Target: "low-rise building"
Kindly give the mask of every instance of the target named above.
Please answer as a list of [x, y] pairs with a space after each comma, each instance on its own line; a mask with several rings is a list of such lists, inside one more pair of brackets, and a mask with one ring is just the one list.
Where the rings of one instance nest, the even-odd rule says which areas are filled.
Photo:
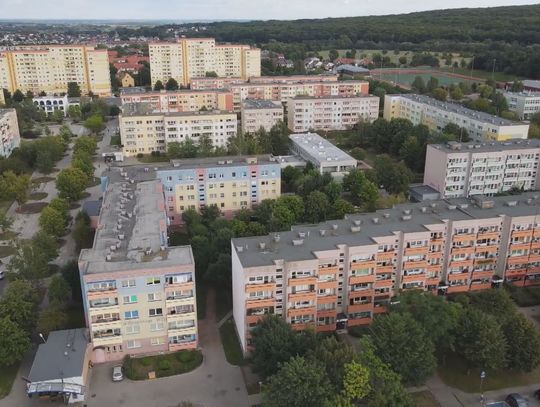
[[455, 124], [466, 130], [470, 138], [476, 142], [497, 141], [520, 138], [525, 140], [528, 136], [529, 125], [525, 123], [512, 121], [486, 113], [472, 110], [457, 104], [439, 101], [428, 96], [412, 94], [402, 94], [398, 95], [385, 95], [384, 112], [384, 118], [388, 120], [395, 118], [402, 118], [410, 120], [414, 124], [425, 124], [431, 131], [441, 132], [447, 124]]
[[190, 246], [169, 246], [167, 234], [167, 219], [163, 188], [160, 181], [142, 167], [111, 168], [92, 248], [82, 250], [78, 260], [86, 324], [89, 329], [92, 347], [92, 362], [97, 363], [120, 360], [127, 355], [156, 354], [184, 349], [193, 349], [198, 347], [194, 259]]
[[75, 98], [77, 102], [71, 103], [67, 95], [59, 96], [52, 95], [50, 96], [41, 96], [32, 98], [33, 104], [48, 115], [52, 114], [58, 110], [62, 112], [64, 116], [67, 116], [69, 107], [72, 104], [78, 104], [80, 103], [78, 98]]
[[289, 137], [291, 144], [291, 151], [310, 163], [322, 174], [329, 173], [336, 178], [341, 178], [357, 166], [357, 160], [352, 157], [316, 133], [305, 133], [301, 134], [291, 134]]
[[281, 195], [281, 176], [280, 165], [272, 156], [258, 156], [217, 157], [180, 160], [172, 160], [170, 166], [158, 167], [157, 175], [164, 187], [167, 213], [171, 224], [177, 225], [182, 223], [182, 213], [190, 208], [198, 211], [202, 208], [211, 205], [216, 205], [226, 217], [241, 209], [249, 209], [266, 199], [275, 199]]
[[444, 144], [431, 144], [427, 146], [426, 159], [424, 175], [424, 184], [433, 188], [439, 192], [443, 198], [450, 197], [467, 197], [473, 195], [492, 195], [513, 190], [534, 190], [540, 188], [540, 180], [538, 168], [540, 164], [540, 140], [534, 139], [523, 140], [517, 139], [503, 142], [477, 143], [465, 143], [451, 142]]
[[280, 103], [267, 100], [258, 100], [246, 99], [242, 104], [241, 114], [242, 132], [245, 133], [253, 133], [257, 131], [261, 128], [268, 131], [279, 122], [283, 120], [283, 107]]
[[379, 111], [379, 97], [375, 96], [323, 96], [319, 97], [301, 96], [296, 96], [288, 101], [288, 126], [291, 131], [296, 132], [304, 132], [312, 130], [316, 131], [319, 130], [325, 131], [350, 129], [360, 121], [372, 122], [377, 119]]
[[503, 92], [503, 94], [506, 99], [508, 104], [509, 110], [515, 112], [519, 116], [521, 120], [530, 120], [532, 116], [536, 113], [540, 112], [540, 92], [530, 92]]
[[20, 146], [20, 135], [16, 111], [15, 109], [0, 109], [0, 157], [6, 158], [10, 156], [14, 149]]
[[132, 76], [127, 72], [125, 71], [119, 74], [119, 79], [121, 86], [121, 87], [125, 88], [129, 87], [133, 87], [135, 86], [135, 82], [133, 76]]

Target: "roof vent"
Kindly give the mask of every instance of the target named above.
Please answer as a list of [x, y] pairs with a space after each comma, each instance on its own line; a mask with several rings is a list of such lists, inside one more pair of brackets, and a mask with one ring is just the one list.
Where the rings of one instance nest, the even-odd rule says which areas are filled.
[[121, 243], [119, 240], [116, 244], [116, 249], [119, 249], [121, 245]]
[[410, 215], [403, 215], [402, 218], [403, 221], [407, 221], [412, 219], [412, 216]]
[[509, 207], [513, 207], [517, 205], [517, 201], [509, 201], [505, 204]]
[[404, 212], [403, 213], [406, 215], [410, 215], [411, 211], [410, 209], [406, 209], [402, 211]]
[[305, 238], [306, 234], [305, 232], [299, 232], [298, 235], [298, 237], [303, 238]]
[[161, 245], [160, 247], [160, 251], [165, 251], [166, 250], [166, 246], [165, 245]]
[[106, 257], [106, 261], [110, 261], [112, 260], [112, 256], [111, 254], [107, 254]]
[[304, 242], [304, 240], [302, 239], [293, 239], [292, 244], [293, 242], [293, 246], [299, 246], [303, 244]]
[[528, 205], [532, 205], [533, 204], [533, 200], [532, 198], [528, 198], [526, 201], [526, 202]]
[[111, 244], [110, 249], [112, 252], [116, 251], [117, 247], [116, 249], [116, 245], [112, 245]]
[[467, 209], [469, 205], [466, 203], [458, 205], [460, 206], [460, 209]]
[[278, 243], [280, 240], [280, 236], [279, 234], [275, 234], [274, 237], [274, 242]]
[[320, 236], [325, 236], [326, 230], [322, 230], [321, 228], [320, 232], [319, 230]]
[[237, 252], [243, 252], [243, 246], [236, 246]]
[[424, 207], [420, 207], [422, 208], [420, 209], [422, 213], [426, 213], [427, 209], [427, 207], [423, 206]]
[[125, 235], [123, 234], [119, 234], [118, 237], [119, 240], [124, 240]]
[[378, 224], [379, 222], [379, 218], [375, 218], [377, 217], [373, 218], [372, 220], [374, 224]]
[[351, 226], [350, 229], [352, 233], [355, 233], [360, 232], [361, 228], [360, 226]]
[[338, 225], [336, 224], [332, 224], [332, 228], [333, 230], [337, 230], [338, 229]]
[[458, 207], [455, 205], [448, 205], [447, 208], [449, 210], [454, 210]]
[[149, 248], [145, 250], [145, 254], [148, 255], [152, 254], [152, 250], [153, 249]]
[[431, 203], [430, 206], [432, 208], [436, 208], [437, 206], [437, 204], [435, 203]]
[[384, 212], [383, 217], [386, 219], [390, 218], [390, 213], [385, 213]]
[[260, 242], [259, 244], [259, 248], [262, 250], [263, 250], [267, 247], [266, 246], [265, 242]]

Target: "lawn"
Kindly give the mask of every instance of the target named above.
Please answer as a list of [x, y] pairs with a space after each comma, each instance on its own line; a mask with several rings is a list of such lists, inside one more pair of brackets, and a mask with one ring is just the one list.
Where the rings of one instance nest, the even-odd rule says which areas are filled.
[[0, 370], [0, 399], [6, 397], [10, 392], [16, 376], [19, 368], [19, 363], [14, 364], [14, 365], [6, 367], [2, 367]]
[[142, 157], [137, 157], [137, 160], [142, 163], [151, 163], [164, 162], [168, 162], [169, 158], [165, 155], [163, 154], [155, 156], [151, 155], [145, 155]]
[[169, 234], [169, 245], [172, 246], [179, 246], [188, 245], [190, 244], [189, 237], [187, 234], [179, 231], [175, 232], [173, 232]]
[[18, 208], [16, 210], [17, 213], [24, 214], [34, 214], [39, 213], [49, 204], [46, 202], [34, 202], [32, 203], [27, 203], [22, 205]]
[[6, 246], [2, 245], [1, 247], [0, 245], [0, 258], [2, 258], [15, 254], [16, 250], [15, 247], [10, 246]]
[[45, 192], [34, 192], [29, 195], [29, 200], [39, 201], [44, 199], [49, 195]]
[[13, 203], [13, 200], [0, 200], [0, 211], [7, 212], [9, 208], [10, 208]]
[[112, 135], [111, 138], [110, 145], [114, 145], [119, 146], [121, 145], [121, 140], [120, 135]]
[[5, 240], [12, 240], [16, 238], [17, 234], [14, 232], [10, 230], [8, 230], [8, 231], [0, 233], [0, 241]]
[[440, 407], [440, 403], [438, 402], [430, 391], [426, 390], [424, 391], [417, 392], [415, 393], [411, 393], [411, 397], [412, 397], [416, 407]]
[[[480, 392], [480, 375], [481, 369], [470, 369], [468, 375], [465, 361], [460, 357], [456, 355], [449, 355], [446, 359], [446, 366], [439, 366], [437, 370], [440, 377], [445, 384], [469, 393], [476, 393]], [[540, 368], [528, 373], [522, 373], [509, 370], [508, 369], [495, 371], [491, 370], [486, 370], [486, 378], [483, 385], [485, 391], [502, 389], [512, 387], [524, 386], [540, 382]]]
[[189, 372], [200, 366], [203, 360], [202, 352], [196, 350], [184, 350], [176, 352], [160, 355], [136, 358], [125, 357], [123, 364], [124, 370], [127, 377], [132, 380], [147, 380], [149, 372], [155, 372], [156, 378], [171, 376]]
[[539, 305], [540, 303], [540, 287], [517, 287], [509, 285], [505, 285], [505, 287], [508, 291], [513, 300], [518, 304], [516, 305], [523, 307]]
[[235, 328], [234, 324], [234, 320], [231, 318], [224, 323], [220, 328], [220, 335], [224, 351], [228, 362], [233, 365], [240, 366], [245, 364], [246, 362], [244, 358]]

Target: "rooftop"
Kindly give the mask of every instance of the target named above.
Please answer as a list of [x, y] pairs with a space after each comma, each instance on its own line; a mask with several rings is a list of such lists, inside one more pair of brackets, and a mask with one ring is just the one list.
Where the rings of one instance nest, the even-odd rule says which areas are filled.
[[540, 89], [540, 80], [523, 80], [522, 82], [525, 87], [528, 87]]
[[0, 118], [4, 117], [2, 116], [8, 116], [6, 115], [11, 114], [15, 113], [15, 109], [11, 108], [3, 108], [5, 109], [0, 109]]
[[[173, 95], [185, 94], [202, 93], [230, 93], [230, 91], [223, 89], [189, 89], [169, 90], [151, 91], [147, 91], [143, 88], [139, 87], [129, 87], [127, 88], [121, 88], [120, 92], [121, 96], [132, 95], [138, 95], [143, 94], [147, 96], [151, 96], [166, 95], [166, 94]], [[136, 89], [133, 91], [122, 91], [122, 89]]]
[[529, 97], [534, 98], [540, 97], [540, 92], [534, 91], [527, 91], [525, 90], [521, 92], [515, 92], [507, 91], [501, 92], [504, 94], [508, 96], [524, 97], [527, 98]]
[[443, 110], [462, 115], [477, 121], [494, 124], [500, 126], [506, 126], [523, 125], [524, 123], [504, 119], [494, 115], [466, 108], [458, 104], [439, 101], [433, 98], [424, 95], [410, 94], [401, 94], [399, 95], [390, 95], [393, 96], [397, 96], [417, 102], [429, 105], [437, 108]]
[[294, 97], [293, 100], [324, 100], [345, 99], [354, 99], [373, 98], [377, 98], [379, 97], [369, 94], [370, 95], [358, 94], [353, 96], [345, 95], [327, 95], [319, 96], [299, 95]]
[[476, 153], [495, 152], [500, 152], [512, 150], [521, 150], [529, 148], [540, 148], [540, 139], [512, 139], [504, 141], [495, 141], [484, 143], [469, 142], [463, 143], [453, 141], [443, 144], [431, 144], [430, 146], [437, 149], [442, 150], [448, 153], [455, 153], [472, 152]]
[[378, 244], [378, 239], [395, 235], [401, 232], [409, 233], [429, 231], [427, 225], [441, 225], [448, 221], [497, 218], [501, 215], [516, 216], [538, 216], [540, 208], [540, 194], [532, 192], [516, 196], [462, 198], [398, 205], [391, 209], [384, 209], [369, 213], [346, 215], [345, 219], [328, 221], [314, 225], [303, 225], [293, 226], [291, 230], [258, 237], [234, 238], [232, 242], [243, 267], [253, 267], [273, 265], [276, 260], [295, 261], [316, 259], [314, 252], [337, 249], [340, 245], [357, 246]]
[[170, 165], [158, 169], [161, 170], [184, 169], [207, 168], [248, 165], [259, 164], [257, 165], [266, 164], [278, 164], [277, 160], [272, 155], [259, 155], [255, 156], [235, 156], [215, 157], [171, 160]]
[[208, 116], [219, 115], [233, 115], [236, 119], [236, 114], [226, 111], [218, 110], [196, 111], [174, 112], [155, 112], [150, 103], [146, 102], [140, 103], [128, 103], [122, 104], [122, 116], [125, 117], [148, 116], [182, 117]]
[[270, 100], [256, 99], [245, 99], [243, 102], [242, 107], [246, 109], [283, 109], [282, 105], [274, 102]]
[[301, 150], [314, 161], [319, 165], [332, 161], [356, 161], [355, 159], [316, 133], [309, 133], [292, 134], [288, 137], [294, 145]]

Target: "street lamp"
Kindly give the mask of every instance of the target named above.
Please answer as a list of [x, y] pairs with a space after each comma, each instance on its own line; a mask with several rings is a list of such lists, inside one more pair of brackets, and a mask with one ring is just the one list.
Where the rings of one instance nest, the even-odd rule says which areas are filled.
[[480, 386], [481, 397], [480, 399], [482, 407], [484, 404], [483, 384], [484, 380], [486, 376], [486, 375], [485, 371], [482, 370], [480, 374]]

